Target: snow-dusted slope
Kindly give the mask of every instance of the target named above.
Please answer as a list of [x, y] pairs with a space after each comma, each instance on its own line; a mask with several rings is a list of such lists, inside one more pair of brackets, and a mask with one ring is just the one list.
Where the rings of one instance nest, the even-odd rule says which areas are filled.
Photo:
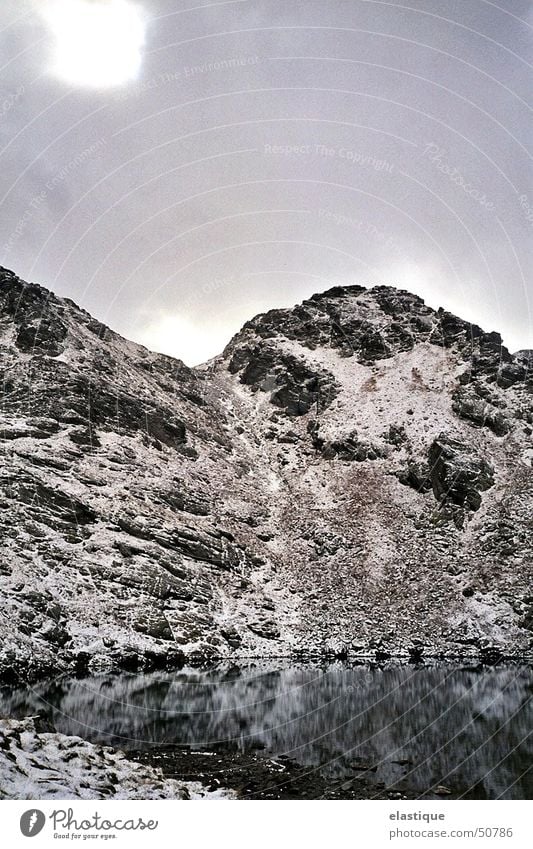
[[406, 646], [414, 653], [445, 644], [460, 652], [469, 646], [530, 647], [532, 643], [533, 564], [532, 549], [532, 379], [523, 355], [515, 360], [503, 346], [499, 334], [488, 334], [443, 311], [434, 312], [415, 296], [386, 287], [333, 289], [291, 310], [273, 311], [248, 323], [228, 347], [217, 367], [220, 381], [240, 400], [237, 416], [261, 450], [262, 462], [254, 470], [273, 491], [270, 519], [262, 528], [288, 585], [299, 593], [302, 617], [296, 632], [324, 644], [351, 650], [371, 646], [388, 652]]
[[273, 311], [248, 322], [219, 358], [197, 370], [122, 339], [74, 305], [4, 270], [0, 271], [0, 367], [2, 371], [0, 505], [3, 542], [0, 670], [3, 677], [34, 676], [62, 668], [137, 668], [179, 663], [182, 656], [307, 654], [321, 651], [462, 652], [494, 647], [509, 653], [531, 650], [533, 621], [531, 534], [533, 475], [531, 380], [528, 355], [510, 356], [497, 334], [488, 334], [442, 311], [434, 312], [415, 296], [386, 287], [333, 289], [291, 310]]
[[131, 800], [156, 799], [199, 799], [234, 798], [232, 791], [217, 791], [210, 793], [197, 782], [179, 782], [164, 777], [160, 771], [128, 760], [123, 753], [107, 746], [94, 745], [78, 737], [59, 734], [52, 728], [43, 727], [40, 717], [29, 717], [22, 720], [0, 719], [0, 799], [127, 799]]

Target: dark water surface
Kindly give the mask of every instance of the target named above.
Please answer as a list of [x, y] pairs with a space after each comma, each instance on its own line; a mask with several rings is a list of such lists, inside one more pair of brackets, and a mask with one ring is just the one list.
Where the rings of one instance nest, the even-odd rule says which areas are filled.
[[237, 666], [222, 664], [208, 670], [186, 668], [172, 673], [102, 675], [84, 679], [62, 678], [20, 690], [0, 689], [0, 711], [2, 715], [20, 716], [40, 712], [48, 713], [58, 731], [125, 748], [149, 747], [155, 743], [189, 744], [192, 748], [227, 747], [243, 750], [264, 749], [268, 755], [286, 754], [304, 765], [315, 766], [331, 776], [352, 775], [369, 768], [368, 776], [389, 786], [402, 779], [419, 793], [439, 784], [449, 787], [468, 798], [533, 798], [533, 667], [520, 665], [478, 666], [474, 664], [417, 666], [402, 665], [290, 664], [249, 661]]

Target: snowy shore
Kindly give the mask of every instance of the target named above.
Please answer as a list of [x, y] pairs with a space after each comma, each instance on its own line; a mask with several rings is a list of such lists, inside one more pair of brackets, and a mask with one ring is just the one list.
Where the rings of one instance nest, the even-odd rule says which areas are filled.
[[0, 719], [0, 799], [113, 799], [117, 800], [168, 799], [177, 800], [234, 798], [232, 791], [218, 790], [209, 793], [199, 782], [180, 782], [164, 777], [160, 770], [128, 760], [122, 752], [90, 743], [74, 736], [68, 736], [47, 729], [47, 724], [38, 717], [28, 717], [22, 720]]

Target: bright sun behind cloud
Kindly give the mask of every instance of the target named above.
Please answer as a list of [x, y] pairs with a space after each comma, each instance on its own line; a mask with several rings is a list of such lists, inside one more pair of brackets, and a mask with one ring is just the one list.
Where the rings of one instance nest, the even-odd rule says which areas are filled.
[[151, 350], [173, 356], [183, 360], [187, 365], [192, 366], [200, 364], [221, 353], [233, 333], [237, 330], [238, 326], [230, 328], [224, 324], [219, 324], [215, 322], [197, 322], [184, 316], [170, 315], [161, 315], [142, 329], [140, 333], [135, 334], [136, 340]]
[[40, 8], [55, 41], [55, 50], [52, 69], [56, 76], [73, 85], [95, 88], [104, 88], [122, 85], [137, 77], [140, 68], [145, 34], [145, 22], [140, 8], [127, 0], [44, 0]]

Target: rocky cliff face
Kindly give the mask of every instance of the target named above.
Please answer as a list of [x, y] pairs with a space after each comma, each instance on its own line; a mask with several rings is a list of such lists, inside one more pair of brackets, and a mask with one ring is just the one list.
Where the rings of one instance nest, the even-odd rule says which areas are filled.
[[530, 351], [511, 357], [498, 336], [429, 307], [413, 295], [387, 287], [331, 289], [290, 310], [274, 310], [247, 323], [219, 358], [196, 370], [123, 339], [69, 301], [0, 270], [0, 451], [0, 506], [2, 610], [0, 621], [0, 676], [37, 676], [58, 669], [146, 668], [177, 664], [184, 657], [329, 653], [460, 653], [488, 650], [527, 652], [533, 647], [532, 539], [533, 415]]

